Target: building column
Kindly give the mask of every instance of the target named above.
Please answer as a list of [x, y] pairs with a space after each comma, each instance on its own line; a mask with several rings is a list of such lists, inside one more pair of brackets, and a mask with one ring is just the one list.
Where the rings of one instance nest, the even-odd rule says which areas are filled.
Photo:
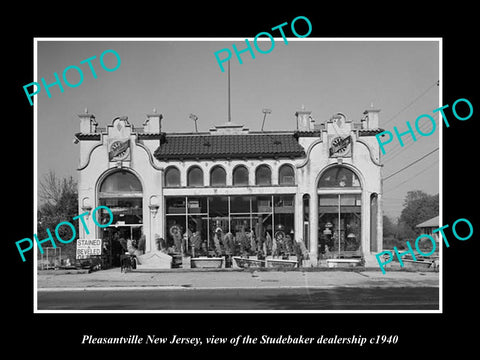
[[296, 242], [301, 239], [305, 242], [303, 231], [303, 218], [304, 214], [303, 201], [303, 195], [297, 190], [295, 197], [295, 206], [294, 227], [295, 231], [294, 236]]
[[362, 254], [364, 258], [371, 253], [371, 230], [372, 232], [371, 225], [371, 210], [370, 212], [371, 204], [371, 193], [367, 191], [362, 191], [362, 198], [361, 221], [361, 242]]
[[382, 201], [382, 196], [379, 192], [379, 194], [377, 194], [377, 251], [379, 252], [383, 251], [383, 215], [382, 206], [381, 204], [383, 200]]
[[[366, 267], [378, 267], [378, 263], [375, 256], [378, 253], [382, 251], [383, 245], [383, 216], [381, 203], [382, 199], [380, 194], [376, 192], [377, 199], [375, 212], [369, 211], [369, 216], [376, 216], [375, 223], [376, 237], [374, 247], [375, 251], [371, 251], [370, 242], [369, 240], [369, 246], [368, 251], [364, 251], [364, 258]], [[371, 207], [371, 200], [369, 195], [369, 210]], [[371, 220], [369, 217], [368, 222], [370, 226]], [[370, 227], [369, 232], [375, 231]], [[368, 235], [370, 236], [370, 232]]]
[[310, 197], [310, 215], [309, 219], [310, 225], [310, 261], [313, 266], [317, 266], [318, 262], [318, 195], [316, 189], [315, 190]]

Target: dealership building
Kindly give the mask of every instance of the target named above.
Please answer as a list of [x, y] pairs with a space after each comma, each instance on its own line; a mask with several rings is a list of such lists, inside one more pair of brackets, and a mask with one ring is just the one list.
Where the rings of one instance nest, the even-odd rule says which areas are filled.
[[117, 117], [105, 128], [100, 128], [93, 113], [80, 114], [80, 132], [75, 134], [75, 142], [79, 144], [78, 184], [79, 214], [103, 205], [110, 209], [112, 216], [106, 211], [98, 212], [99, 221], [109, 225], [103, 228], [95, 226], [92, 217], [85, 218], [89, 233], [80, 227], [80, 239], [102, 239], [102, 255], [108, 266], [118, 266], [120, 255], [134, 247], [140, 263], [154, 254], [175, 257], [183, 254], [183, 266], [188, 267], [184, 259], [241, 257], [252, 258], [303, 259], [302, 266], [325, 266], [326, 260], [369, 265], [376, 265], [375, 254], [382, 250], [382, 169], [379, 146], [375, 136], [382, 131], [379, 127], [379, 109], [369, 108], [355, 122], [339, 112], [323, 122], [314, 121], [309, 110], [301, 109], [296, 112], [292, 131], [251, 131], [244, 126], [230, 121], [213, 127], [208, 132], [162, 133], [163, 116], [154, 109], [140, 126], [135, 125], [126, 117]]

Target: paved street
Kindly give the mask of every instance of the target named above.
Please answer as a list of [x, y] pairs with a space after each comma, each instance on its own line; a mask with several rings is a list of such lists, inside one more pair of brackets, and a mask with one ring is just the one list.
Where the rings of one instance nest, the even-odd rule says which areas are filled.
[[145, 289], [141, 288], [68, 291], [54, 291], [38, 292], [38, 310], [202, 310], [413, 310], [438, 310], [438, 288], [430, 287], [409, 287], [361, 288], [351, 287], [318, 289], [296, 288], [224, 289], [157, 289], [151, 288]]
[[233, 310], [426, 310], [437, 310], [439, 305], [439, 274], [434, 272], [416, 272], [394, 271], [388, 272], [384, 275], [379, 271], [185, 271], [154, 271], [122, 273], [117, 268], [90, 273], [40, 272], [38, 276], [38, 310]]

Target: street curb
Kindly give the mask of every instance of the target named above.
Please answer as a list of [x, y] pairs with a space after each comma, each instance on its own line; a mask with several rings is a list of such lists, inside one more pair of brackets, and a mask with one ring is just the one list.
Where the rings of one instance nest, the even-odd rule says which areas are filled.
[[88, 287], [68, 287], [42, 288], [38, 288], [36, 292], [72, 292], [95, 291], [127, 291], [150, 290], [158, 290], [162, 291], [177, 290], [187, 291], [198, 290], [210, 291], [211, 290], [251, 290], [270, 289], [274, 290], [279, 289], [303, 289], [314, 290], [318, 289], [353, 288], [416, 288], [438, 288], [438, 284], [434, 285], [425, 284], [413, 286], [398, 285], [390, 286], [375, 284], [350, 284], [348, 285], [316, 285], [312, 286], [298, 285], [270, 286], [241, 286], [235, 287], [223, 286], [218, 286], [214, 287], [210, 286], [195, 286], [173, 285], [144, 286], [140, 285], [136, 286], [127, 286], [99, 287], [92, 286]]

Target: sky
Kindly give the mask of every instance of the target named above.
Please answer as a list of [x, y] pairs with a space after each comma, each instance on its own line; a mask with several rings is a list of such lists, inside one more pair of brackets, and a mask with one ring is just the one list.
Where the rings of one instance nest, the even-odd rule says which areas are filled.
[[[134, 38], [120, 41], [86, 39], [81, 41], [38, 39], [37, 43], [37, 78], [32, 80], [38, 82], [44, 77], [47, 84], [54, 83], [54, 71], [61, 77], [66, 66], [75, 65], [83, 69], [84, 79], [78, 87], [72, 88], [64, 85], [64, 93], [56, 86], [50, 87], [51, 99], [43, 90], [33, 98], [37, 108], [37, 179], [41, 180], [50, 170], [60, 177], [77, 177], [79, 147], [73, 143], [73, 135], [79, 131], [79, 115], [86, 110], [94, 115], [100, 127], [104, 127], [118, 116], [127, 116], [130, 123], [139, 128], [154, 108], [163, 115], [162, 132], [194, 132], [194, 122], [188, 117], [191, 113], [198, 115], [198, 131], [207, 131], [212, 127], [227, 121], [227, 76], [220, 69], [213, 53], [237, 45], [238, 50], [246, 47], [243, 38], [191, 41], [177, 39], [140, 41]], [[255, 59], [247, 52], [242, 54], [242, 65], [233, 53], [231, 61], [231, 110], [233, 122], [243, 124], [251, 130], [260, 130], [263, 118], [262, 109], [269, 108], [273, 112], [266, 117], [265, 130], [292, 130], [296, 129], [295, 112], [305, 106], [317, 123], [326, 121], [335, 113], [342, 112], [351, 120], [359, 122], [365, 110], [372, 105], [380, 110], [380, 127], [393, 132], [394, 125], [401, 131], [407, 130], [406, 120], [414, 126], [416, 118], [423, 114], [435, 115], [431, 112], [440, 106], [439, 93], [439, 43], [435, 40], [414, 41], [410, 40], [396, 41], [392, 39], [352, 41], [329, 40], [317, 38], [288, 38], [288, 45], [280, 38], [275, 38], [273, 50], [265, 55], [255, 51]], [[439, 193], [439, 151], [433, 151], [439, 147], [440, 128], [436, 114], [436, 131], [429, 137], [418, 136], [415, 143], [408, 134], [403, 139], [406, 145], [402, 148], [396, 139], [385, 147], [387, 153], [382, 157], [384, 184], [383, 200], [384, 213], [394, 219], [400, 215], [406, 193], [411, 190], [421, 190], [431, 195]], [[109, 49], [115, 50], [121, 58], [120, 68], [111, 72], [104, 71], [99, 63], [100, 54]], [[79, 62], [96, 55], [92, 63], [97, 74], [96, 80], [87, 65]], [[110, 53], [104, 57], [106, 66], [112, 68], [116, 65], [116, 58]], [[80, 80], [75, 70], [68, 70], [67, 78], [73, 85]], [[428, 133], [433, 127], [424, 119], [419, 124], [423, 132]], [[390, 177], [394, 173], [432, 151], [431, 155]], [[259, 42], [260, 49], [267, 50], [271, 45], [267, 37], [266, 42]]]

